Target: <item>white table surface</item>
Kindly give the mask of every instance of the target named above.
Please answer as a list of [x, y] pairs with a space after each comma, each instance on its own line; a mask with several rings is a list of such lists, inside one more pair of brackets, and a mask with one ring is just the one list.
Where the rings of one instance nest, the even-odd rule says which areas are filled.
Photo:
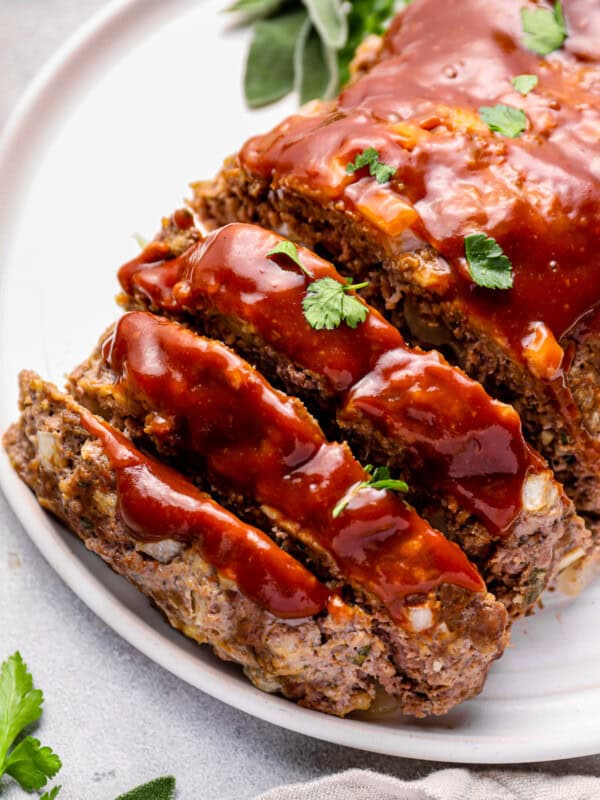
[[[46, 703], [39, 734], [44, 743], [50, 744], [63, 759], [61, 800], [112, 800], [118, 793], [155, 776], [172, 772], [178, 779], [178, 800], [244, 800], [278, 784], [308, 779], [352, 767], [371, 768], [409, 779], [421, 776], [442, 765], [379, 756], [319, 742], [260, 722], [207, 696], [176, 679], [125, 643], [79, 601], [42, 559], [0, 494], [0, 660], [19, 648], [45, 693]], [[45, 59], [76, 27], [102, 5], [105, 0], [0, 0], [0, 126], [4, 123], [13, 104]], [[573, 772], [600, 775], [600, 756], [531, 766], [557, 775]], [[25, 796], [8, 782], [0, 783], [0, 795], [8, 800]]]

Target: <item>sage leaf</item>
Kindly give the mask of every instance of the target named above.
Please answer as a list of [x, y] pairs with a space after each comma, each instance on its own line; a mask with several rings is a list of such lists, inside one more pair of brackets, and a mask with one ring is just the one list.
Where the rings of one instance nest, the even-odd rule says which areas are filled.
[[303, 10], [284, 13], [274, 18], [259, 21], [255, 25], [244, 77], [244, 90], [247, 103], [252, 108], [264, 106], [281, 98], [294, 89], [294, 59], [297, 39], [307, 18], [307, 12]]
[[295, 54], [295, 87], [298, 91], [301, 105], [316, 98], [323, 99], [329, 99], [337, 95], [338, 81], [337, 55], [335, 50], [326, 46], [309, 17], [305, 23], [298, 39]]
[[171, 776], [164, 776], [156, 779], [142, 785], [116, 798], [116, 800], [173, 800], [175, 792], [175, 778]]
[[247, 22], [267, 17], [276, 12], [283, 4], [284, 0], [237, 0], [233, 4], [227, 7], [224, 11], [238, 14]]
[[342, 0], [303, 0], [311, 19], [321, 38], [326, 46], [337, 50], [344, 46], [348, 37], [348, 14], [351, 4], [342, 2]]

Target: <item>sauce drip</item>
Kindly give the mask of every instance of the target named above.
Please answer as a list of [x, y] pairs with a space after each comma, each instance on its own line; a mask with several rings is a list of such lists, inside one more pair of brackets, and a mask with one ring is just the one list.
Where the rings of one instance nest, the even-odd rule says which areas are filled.
[[[213, 233], [202, 243], [192, 247], [177, 259], [147, 266], [152, 251], [123, 267], [118, 275], [126, 293], [144, 296], [154, 307], [181, 314], [187, 312], [197, 317], [213, 310], [251, 326], [267, 344], [304, 369], [326, 379], [347, 418], [356, 410], [370, 417], [376, 426], [415, 452], [415, 472], [420, 471], [425, 482], [450, 490], [495, 534], [510, 530], [521, 509], [523, 482], [529, 470], [541, 464], [523, 439], [519, 417], [513, 409], [492, 400], [479, 385], [438, 357], [407, 349], [399, 332], [371, 308], [365, 322], [353, 330], [344, 325], [332, 331], [316, 331], [306, 322], [301, 305], [309, 280], [292, 262], [276, 261], [265, 256], [282, 238], [256, 226], [233, 223]], [[332, 265], [300, 247], [300, 260], [317, 277], [341, 278]]]
[[[221, 344], [197, 336], [178, 325], [141, 311], [125, 315], [104, 345], [103, 355], [118, 377], [115, 392], [136, 400], [149, 412], [145, 429], [154, 441], [189, 457], [201, 458], [213, 477], [228, 489], [254, 499], [282, 527], [287, 527], [330, 554], [344, 575], [378, 597], [397, 621], [403, 620], [405, 595], [427, 593], [445, 581], [478, 592], [486, 588], [478, 572], [458, 547], [433, 529], [393, 493], [366, 488], [351, 496], [346, 510], [334, 519], [331, 513], [337, 502], [369, 476], [344, 445], [328, 443], [316, 423], [297, 401], [274, 390], [253, 368]], [[160, 415], [159, 425], [153, 425], [152, 413]]]
[[81, 411], [82, 426], [100, 442], [116, 475], [119, 509], [122, 519], [135, 537], [142, 541], [153, 542], [168, 539], [196, 543], [205, 559], [225, 577], [235, 582], [241, 593], [277, 617], [291, 619], [310, 617], [330, 607], [335, 608], [343, 604], [304, 567], [260, 531], [246, 524], [218, 505], [174, 470], [143, 454], [122, 434], [87, 411]]
[[[459, 3], [419, 0], [398, 15], [385, 38], [381, 62], [341, 94], [337, 103], [324, 104], [321, 111], [292, 117], [268, 134], [251, 139], [240, 152], [241, 167], [280, 186], [343, 204], [353, 213], [365, 213], [375, 180], [360, 173], [349, 177], [344, 166], [366, 147], [376, 147], [383, 162], [398, 167], [395, 177], [381, 190], [398, 201], [398, 218], [406, 220], [404, 234], [384, 221], [390, 211], [381, 207], [381, 239], [394, 253], [413, 247], [415, 235], [435, 248], [451, 264], [452, 281], [441, 291], [508, 344], [517, 358], [528, 360], [532, 332], [543, 323], [548, 347], [534, 355], [539, 376], [550, 381], [560, 379], [561, 353], [556, 343], [600, 298], [600, 83], [597, 0], [567, 0], [563, 2], [569, 34], [563, 49], [543, 59], [524, 49], [520, 9], [551, 6], [524, 0], [463, 0]], [[464, 256], [464, 236], [480, 230], [497, 239], [514, 265], [514, 288], [505, 292], [478, 288], [470, 278]], [[527, 132], [513, 140], [490, 132], [478, 116], [478, 107], [500, 103], [524, 109], [528, 119]], [[509, 79], [524, 72], [539, 75], [539, 86], [524, 98], [513, 88]]]

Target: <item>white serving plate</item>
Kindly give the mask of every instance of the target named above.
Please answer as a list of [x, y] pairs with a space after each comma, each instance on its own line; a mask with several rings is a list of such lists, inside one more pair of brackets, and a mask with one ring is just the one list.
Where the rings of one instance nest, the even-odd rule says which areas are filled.
[[[38, 76], [4, 134], [0, 147], [0, 424], [3, 430], [16, 415], [16, 374], [26, 366], [59, 383], [63, 374], [87, 355], [99, 334], [115, 316], [116, 267], [138, 250], [131, 233], [153, 234], [161, 217], [180, 204], [189, 180], [213, 176], [223, 158], [251, 134], [266, 129], [295, 107], [292, 99], [261, 112], [247, 112], [239, 85], [247, 36], [245, 31], [227, 31], [228, 20], [218, 13], [224, 0], [123, 0], [113, 3], [76, 34]], [[176, 633], [136, 590], [116, 575], [38, 507], [28, 490], [16, 479], [3, 453], [0, 457], [0, 484], [31, 538], [68, 585], [112, 628], [153, 660], [196, 687], [240, 709], [285, 728], [344, 745], [400, 756], [465, 763], [515, 763], [600, 753], [600, 638], [597, 634], [600, 586], [590, 589], [575, 603], [557, 594], [547, 596], [545, 610], [515, 627], [512, 647], [494, 667], [483, 694], [442, 718], [419, 721], [394, 716], [379, 720], [330, 718], [254, 689], [237, 669]]]

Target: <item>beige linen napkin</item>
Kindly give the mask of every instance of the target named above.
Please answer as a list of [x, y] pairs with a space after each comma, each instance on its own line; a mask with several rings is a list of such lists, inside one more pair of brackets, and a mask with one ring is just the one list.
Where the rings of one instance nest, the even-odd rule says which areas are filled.
[[361, 770], [351, 770], [308, 783], [290, 785], [274, 789], [260, 796], [255, 800], [600, 800], [600, 778], [579, 776], [558, 777], [543, 774], [494, 771], [478, 774], [462, 769], [447, 769], [430, 774], [425, 778], [414, 781], [406, 781], [373, 772]]

